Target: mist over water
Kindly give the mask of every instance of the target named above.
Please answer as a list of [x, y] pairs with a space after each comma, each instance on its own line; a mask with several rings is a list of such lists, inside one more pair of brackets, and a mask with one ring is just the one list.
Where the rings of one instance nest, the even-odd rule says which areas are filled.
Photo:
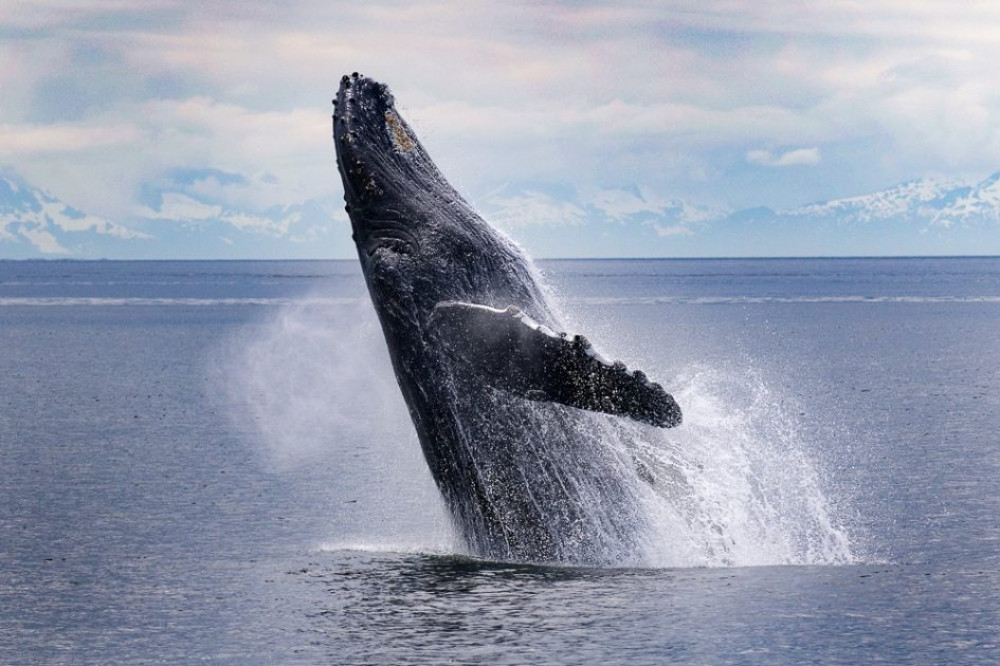
[[250, 416], [265, 462], [280, 470], [309, 463], [345, 446], [347, 442], [390, 440], [401, 435], [393, 422], [402, 404], [383, 350], [377, 322], [369, 305], [361, 301], [339, 307], [323, 307], [293, 302], [265, 316], [258, 326], [248, 327], [227, 343], [226, 385], [230, 399], [242, 403]]
[[454, 552], [458, 550], [447, 514], [428, 470], [394, 376], [376, 316], [366, 296], [332, 305], [316, 305], [317, 299], [305, 299], [267, 312], [256, 325], [244, 327], [217, 350], [219, 363], [213, 375], [222, 400], [255, 449], [259, 464], [294, 483], [299, 473], [315, 466], [334, 466], [344, 478], [342, 502], [351, 509], [347, 519], [331, 519], [331, 533], [311, 535], [323, 548], [405, 552]]
[[[807, 455], [787, 398], [777, 395], [751, 367], [734, 369], [723, 359], [716, 365], [690, 366], [672, 378], [647, 368], [671, 389], [685, 412], [684, 425], [666, 431], [603, 415], [590, 416], [605, 445], [612, 448], [610, 459], [623, 461], [641, 499], [647, 533], [641, 536], [644, 566], [665, 567], [854, 563], [851, 543], [823, 493], [822, 473]], [[373, 480], [356, 489], [357, 497], [346, 498], [372, 518], [339, 533], [341, 526], [331, 523], [331, 533], [314, 535], [325, 548], [430, 552], [462, 552], [423, 458], [390, 364], [378, 322], [366, 297], [355, 302], [323, 306], [312, 303], [285, 305], [229, 342], [219, 377], [231, 408], [249, 419], [241, 425], [256, 444], [261, 463], [294, 481], [293, 470], [335, 458], [344, 475]]]

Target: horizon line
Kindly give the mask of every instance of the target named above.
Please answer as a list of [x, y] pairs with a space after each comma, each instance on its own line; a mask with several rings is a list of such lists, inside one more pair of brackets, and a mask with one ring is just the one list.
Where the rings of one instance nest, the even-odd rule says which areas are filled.
[[[630, 257], [608, 256], [542, 257], [529, 257], [534, 261], [683, 261], [808, 260], [882, 260], [889, 259], [908, 260], [931, 259], [1000, 259], [1000, 254], [964, 254], [962, 255], [785, 255], [717, 256], [684, 257], [672, 256], [642, 256]], [[333, 257], [313, 258], [226, 258], [222, 257], [208, 258], [91, 258], [62, 257], [44, 257], [0, 258], [0, 263], [17, 263], [40, 262], [58, 263], [77, 262], [83, 263], [116, 262], [122, 263], [159, 262], [283, 262], [356, 262], [357, 258], [337, 258]]]

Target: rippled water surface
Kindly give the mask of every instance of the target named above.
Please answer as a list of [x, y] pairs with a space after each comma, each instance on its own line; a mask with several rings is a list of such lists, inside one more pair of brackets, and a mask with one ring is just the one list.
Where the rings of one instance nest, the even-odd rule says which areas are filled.
[[574, 331], [585, 332], [605, 353], [645, 370], [678, 396], [687, 418], [681, 428], [645, 442], [636, 454], [657, 473], [656, 539], [645, 566], [606, 570], [480, 562], [463, 556], [419, 452], [354, 262], [0, 262], [0, 664], [194, 663], [355, 664], [403, 663], [600, 664], [997, 663], [1000, 650], [1000, 259], [603, 261], [546, 262], [542, 266]]

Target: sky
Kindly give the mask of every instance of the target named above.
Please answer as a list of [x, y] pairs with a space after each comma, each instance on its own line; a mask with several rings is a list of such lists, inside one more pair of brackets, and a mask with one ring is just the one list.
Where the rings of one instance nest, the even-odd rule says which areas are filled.
[[[83, 212], [135, 231], [135, 238], [172, 237], [168, 251], [194, 257], [199, 236], [171, 233], [209, 224], [261, 239], [251, 250], [263, 256], [353, 256], [331, 137], [331, 102], [342, 74], [358, 71], [389, 84], [404, 115], [455, 187], [497, 224], [543, 254], [594, 255], [630, 235], [623, 226], [636, 215], [684, 207], [683, 221], [762, 205], [777, 210], [870, 193], [913, 179], [938, 178], [972, 182], [1000, 169], [1000, 3], [893, 0], [591, 2], [465, 1], [378, 2], [218, 0], [3, 0], [0, 14], [0, 167]], [[692, 227], [654, 224], [642, 218], [655, 252], [669, 257]], [[295, 206], [309, 206], [308, 224]]]

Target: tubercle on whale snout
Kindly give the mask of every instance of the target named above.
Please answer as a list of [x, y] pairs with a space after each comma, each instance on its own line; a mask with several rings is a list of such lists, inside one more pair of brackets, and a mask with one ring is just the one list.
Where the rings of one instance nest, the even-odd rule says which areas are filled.
[[[341, 84], [337, 96], [333, 101], [333, 105], [341, 112], [349, 114], [351, 109], [357, 106], [359, 102], [374, 101], [380, 102], [387, 110], [395, 107], [395, 98], [386, 84], [370, 79], [355, 72], [350, 76], [344, 75], [341, 79]], [[340, 101], [346, 102], [343, 106]]]
[[362, 204], [367, 200], [375, 201], [383, 194], [381, 186], [386, 179], [394, 180], [395, 176], [383, 172], [390, 172], [399, 165], [400, 158], [407, 162], [422, 163], [422, 153], [418, 142], [394, 108], [394, 99], [387, 85], [354, 72], [341, 78], [341, 84], [334, 102], [333, 135], [337, 151], [338, 165], [345, 182], [345, 201]]

